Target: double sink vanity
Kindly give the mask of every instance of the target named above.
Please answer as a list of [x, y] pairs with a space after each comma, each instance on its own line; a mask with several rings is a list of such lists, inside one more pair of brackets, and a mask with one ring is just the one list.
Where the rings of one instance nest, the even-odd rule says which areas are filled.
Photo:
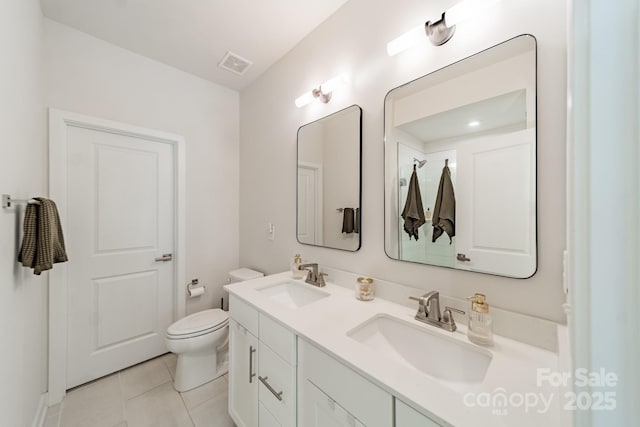
[[[289, 272], [225, 286], [230, 295], [230, 374], [229, 411], [238, 427], [315, 427], [518, 426], [561, 425], [561, 391], [540, 380], [540, 370], [559, 371], [559, 358], [552, 346], [540, 347], [534, 337], [544, 335], [547, 343], [555, 339], [541, 320], [513, 313], [501, 318], [500, 325], [510, 336], [495, 336], [493, 347], [482, 347], [468, 341], [464, 302], [449, 300], [441, 313], [437, 289], [421, 290], [387, 282], [376, 299], [364, 302], [353, 297], [357, 275], [311, 264], [308, 279], [319, 287], [292, 278]], [[521, 279], [530, 278], [537, 270], [537, 180], [536, 39], [525, 33], [391, 90], [384, 99], [384, 251], [395, 260]], [[354, 105], [299, 128], [297, 148], [297, 241], [302, 244], [355, 252], [361, 246], [362, 146], [362, 108]], [[441, 201], [447, 199], [450, 212], [441, 215]], [[449, 223], [446, 237], [436, 231]], [[402, 288], [402, 298], [390, 291]]]
[[558, 393], [537, 383], [537, 369], [557, 370], [557, 354], [498, 335], [493, 347], [482, 347], [467, 341], [464, 317], [458, 316], [458, 330], [453, 332], [414, 320], [418, 304], [402, 305], [379, 298], [366, 302], [355, 300], [352, 284], [327, 278], [326, 286], [319, 288], [292, 278], [290, 272], [225, 286], [230, 295], [230, 377], [229, 410], [238, 427], [285, 427], [374, 426], [387, 427], [440, 426], [502, 426], [555, 425], [560, 412], [554, 400], [545, 406], [538, 400]]

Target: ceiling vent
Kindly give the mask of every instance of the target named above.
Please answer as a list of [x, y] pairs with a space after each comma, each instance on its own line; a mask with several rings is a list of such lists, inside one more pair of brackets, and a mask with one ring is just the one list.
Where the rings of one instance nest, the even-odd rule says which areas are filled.
[[234, 73], [238, 75], [243, 75], [246, 71], [253, 63], [250, 61], [234, 53], [227, 51], [223, 58], [218, 64], [219, 67], [226, 70]]

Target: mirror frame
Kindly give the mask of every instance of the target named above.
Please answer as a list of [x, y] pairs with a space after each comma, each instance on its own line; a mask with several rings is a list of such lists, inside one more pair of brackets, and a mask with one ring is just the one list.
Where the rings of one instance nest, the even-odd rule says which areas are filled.
[[[383, 190], [383, 222], [384, 226], [383, 231], [383, 243], [385, 255], [391, 260], [427, 266], [445, 268], [458, 271], [472, 273], [477, 273], [522, 280], [528, 279], [532, 277], [537, 273], [539, 266], [539, 213], [538, 198], [539, 188], [538, 183], [539, 179], [538, 152], [539, 154], [538, 105], [538, 41], [534, 35], [527, 33], [522, 33], [465, 57], [402, 84], [389, 90], [385, 96], [383, 103], [383, 179], [384, 183]], [[534, 186], [535, 184], [535, 224], [533, 224], [535, 232], [534, 240], [535, 244], [535, 267], [531, 274], [525, 277], [519, 277], [493, 272], [465, 269], [447, 266], [402, 259], [392, 257], [387, 250], [387, 211], [389, 208], [387, 205], [387, 194], [388, 186], [386, 169], [387, 163], [386, 151], [387, 137], [387, 99], [394, 90], [407, 86], [416, 82], [421, 79], [439, 72], [464, 61], [482, 54], [490, 50], [523, 36], [531, 38], [534, 44], [534, 72], [535, 94], [534, 98], [535, 112], [535, 157], [534, 161], [535, 175]]]
[[[347, 252], [357, 252], [362, 247], [362, 188], [363, 184], [362, 175], [362, 122], [363, 110], [359, 105], [354, 104], [305, 124], [299, 127], [297, 132], [296, 139], [296, 194], [295, 198], [296, 202], [296, 241], [300, 244], [330, 249], [341, 250]], [[351, 249], [301, 242], [298, 237], [299, 224], [298, 223], [299, 205], [298, 196], [299, 192], [298, 183], [298, 168], [300, 152], [300, 131], [305, 127], [316, 123], [322, 120], [332, 117], [353, 107], [357, 107], [358, 113], [358, 176], [359, 183], [358, 200], [358, 205], [360, 216], [360, 226], [358, 236], [358, 244], [355, 249]]]

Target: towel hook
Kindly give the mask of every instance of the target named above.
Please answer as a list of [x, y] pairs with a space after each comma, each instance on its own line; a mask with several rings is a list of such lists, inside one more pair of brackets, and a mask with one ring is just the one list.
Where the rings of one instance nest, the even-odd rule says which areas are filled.
[[445, 159], [445, 167], [448, 167], [448, 163], [449, 159], [447, 159], [449, 158]]

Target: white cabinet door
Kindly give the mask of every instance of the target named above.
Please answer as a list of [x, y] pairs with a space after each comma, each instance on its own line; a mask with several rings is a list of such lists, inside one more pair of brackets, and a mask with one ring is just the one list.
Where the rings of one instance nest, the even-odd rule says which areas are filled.
[[412, 408], [396, 398], [396, 404], [395, 427], [440, 427], [440, 425], [435, 422]]
[[529, 277], [536, 271], [536, 189], [535, 130], [531, 129], [502, 135], [475, 139], [472, 143], [461, 146], [458, 151], [456, 173], [456, 252], [465, 254], [469, 261], [456, 261], [456, 268], [485, 272], [495, 272], [512, 277], [521, 278]]
[[269, 412], [261, 402], [259, 402], [259, 419], [260, 427], [282, 427], [280, 423], [278, 423], [277, 419]]
[[[389, 427], [393, 425], [393, 396], [321, 350], [304, 340], [298, 339], [298, 366], [299, 386], [302, 390], [300, 409], [302, 413], [301, 417], [304, 421], [309, 418], [309, 409], [316, 409], [308, 407], [307, 387], [305, 383], [309, 382], [329, 396], [357, 420], [368, 427]], [[306, 427], [311, 424], [302, 422], [298, 425]], [[344, 424], [353, 426], [358, 424]]]
[[258, 427], [258, 379], [257, 375], [258, 361], [258, 339], [232, 318], [229, 327], [230, 352], [229, 363], [229, 413], [238, 427]]
[[305, 408], [304, 412], [305, 416], [302, 425], [310, 427], [366, 427], [362, 423], [338, 404], [330, 397], [324, 393], [311, 382], [307, 380], [305, 383], [305, 398], [304, 402]]

